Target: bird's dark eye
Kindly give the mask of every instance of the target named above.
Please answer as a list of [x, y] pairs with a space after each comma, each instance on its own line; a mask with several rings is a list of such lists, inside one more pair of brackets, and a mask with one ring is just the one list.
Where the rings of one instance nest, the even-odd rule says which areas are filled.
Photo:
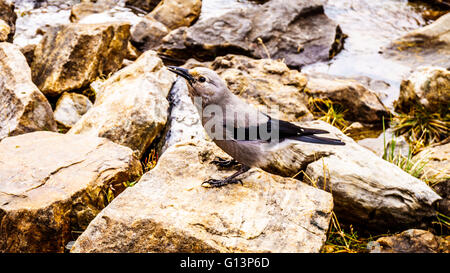
[[199, 82], [205, 82], [206, 80], [206, 78], [202, 76], [201, 75], [198, 79]]

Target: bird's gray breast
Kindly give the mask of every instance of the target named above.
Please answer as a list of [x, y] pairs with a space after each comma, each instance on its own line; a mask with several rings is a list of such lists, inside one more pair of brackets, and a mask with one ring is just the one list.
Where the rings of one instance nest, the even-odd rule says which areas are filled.
[[264, 153], [262, 149], [263, 144], [259, 141], [247, 141], [225, 140], [214, 140], [217, 146], [218, 146], [225, 152], [236, 160], [242, 164], [252, 167], [260, 167], [261, 161], [264, 157]]

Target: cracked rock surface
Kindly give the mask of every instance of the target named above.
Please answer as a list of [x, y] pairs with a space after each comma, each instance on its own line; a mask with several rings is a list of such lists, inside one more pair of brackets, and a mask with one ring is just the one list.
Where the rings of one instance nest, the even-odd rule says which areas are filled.
[[[274, 151], [272, 156], [278, 159], [276, 163], [280, 174], [290, 176], [304, 170], [303, 180], [316, 185], [320, 188], [325, 189], [333, 194], [336, 215], [342, 219], [356, 223], [371, 229], [381, 230], [401, 228], [413, 226], [421, 222], [424, 218], [432, 216], [436, 213], [432, 205], [441, 198], [426, 183], [408, 174], [395, 165], [384, 160], [365, 148], [359, 145], [353, 140], [331, 125], [322, 121], [309, 121], [299, 124], [308, 128], [324, 129], [331, 133], [328, 137], [339, 138], [345, 142], [346, 146], [318, 145], [312, 145], [308, 143], [294, 141]], [[296, 158], [290, 162], [285, 158]]]
[[71, 240], [71, 231], [83, 230], [97, 213], [107, 205], [107, 192], [109, 188], [113, 189], [117, 192], [123, 189], [123, 182], [136, 180], [142, 172], [141, 164], [134, 156], [132, 150], [103, 138], [81, 135], [65, 135], [42, 131], [6, 138], [0, 142], [0, 252], [63, 252], [65, 244]]
[[51, 106], [46, 98], [32, 81], [31, 72], [24, 55], [20, 51], [18, 47], [10, 43], [2, 42], [0, 45], [0, 140], [6, 137], [41, 130], [56, 131], [57, 129]]
[[156, 167], [144, 175], [134, 187], [128, 188], [101, 212], [89, 225], [85, 232], [79, 237], [71, 250], [73, 252], [318, 252], [325, 241], [333, 204], [331, 194], [292, 179], [269, 174], [254, 168], [243, 176], [243, 185], [237, 184], [211, 189], [202, 187], [201, 183], [211, 177], [224, 178], [236, 170], [222, 170], [210, 163], [216, 156], [227, 157], [214, 143], [202, 140], [197, 140], [192, 142], [179, 143], [169, 147], [161, 157]]

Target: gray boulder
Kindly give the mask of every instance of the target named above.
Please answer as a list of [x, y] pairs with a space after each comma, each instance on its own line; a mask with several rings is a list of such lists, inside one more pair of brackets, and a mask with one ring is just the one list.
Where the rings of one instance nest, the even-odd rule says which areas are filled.
[[283, 59], [288, 66], [297, 68], [307, 64], [330, 59], [342, 48], [342, 42], [344, 35], [337, 24], [328, 18], [324, 13], [322, 0], [309, 1], [293, 0], [295, 1], [273, 0], [261, 5], [254, 6], [247, 8], [238, 8], [217, 17], [212, 17], [197, 21], [192, 27], [182, 27], [173, 31], [165, 37], [159, 51], [172, 58], [186, 60], [192, 57], [201, 60], [213, 60], [217, 56], [232, 54], [238, 54], [261, 58]]

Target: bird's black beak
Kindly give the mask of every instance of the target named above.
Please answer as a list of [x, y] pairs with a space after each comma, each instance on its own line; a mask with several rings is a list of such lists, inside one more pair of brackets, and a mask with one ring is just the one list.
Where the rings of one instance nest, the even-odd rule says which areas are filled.
[[192, 75], [187, 71], [189, 70], [180, 67], [170, 66], [168, 66], [169, 71], [170, 71], [184, 78], [188, 81], [191, 86], [195, 80]]

